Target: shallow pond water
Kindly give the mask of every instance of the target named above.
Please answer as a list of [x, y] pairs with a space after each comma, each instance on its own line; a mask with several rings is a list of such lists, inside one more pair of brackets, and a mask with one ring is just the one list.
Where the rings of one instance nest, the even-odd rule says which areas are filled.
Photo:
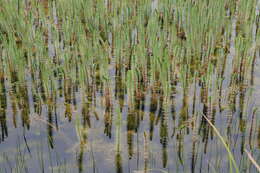
[[[35, 106], [30, 89], [30, 79], [27, 86], [29, 107], [25, 108], [21, 107], [16, 110], [11, 106], [14, 98], [9, 81], [5, 80], [7, 102], [5, 110], [1, 112], [5, 119], [1, 119], [1, 129], [0, 158], [1, 171], [25, 170], [25, 172], [36, 172], [40, 170], [46, 172], [143, 172], [147, 166], [147, 171], [156, 172], [164, 171], [169, 172], [210, 172], [215, 169], [219, 171], [228, 172], [229, 168], [229, 161], [227, 152], [212, 129], [199, 114], [207, 111], [206, 106], [202, 101], [203, 96], [202, 89], [198, 84], [194, 84], [193, 88], [185, 94], [181, 86], [176, 85], [176, 91], [168, 101], [164, 100], [160, 94], [152, 94], [151, 90], [147, 90], [142, 97], [136, 99], [136, 104], [133, 109], [127, 104], [128, 95], [116, 90], [114, 94], [112, 110], [106, 110], [104, 92], [96, 89], [95, 95], [89, 96], [89, 101], [83, 115], [83, 107], [87, 105], [81, 100], [84, 93], [81, 89], [72, 93], [73, 97], [71, 104], [66, 104], [64, 94], [57, 95], [52, 105], [41, 105], [40, 114], [36, 113]], [[247, 162], [244, 148], [250, 149], [256, 159], [260, 157], [259, 120], [259, 113], [252, 110], [260, 106], [260, 61], [257, 57], [254, 76], [254, 85], [245, 90], [237, 95], [233, 112], [230, 111], [228, 98], [225, 97], [229, 87], [223, 87], [222, 96], [211, 117], [216, 127], [229, 142], [231, 150], [241, 170], [246, 169], [250, 172], [256, 172], [255, 168]], [[117, 127], [117, 109], [121, 111], [122, 118], [119, 133]], [[118, 132], [120, 137], [118, 142], [116, 138]]]

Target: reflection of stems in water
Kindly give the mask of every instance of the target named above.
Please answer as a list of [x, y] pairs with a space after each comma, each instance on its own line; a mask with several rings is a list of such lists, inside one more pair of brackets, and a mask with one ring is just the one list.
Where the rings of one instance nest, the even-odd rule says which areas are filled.
[[[181, 107], [180, 116], [180, 124], [181, 124], [188, 120], [189, 115], [187, 114], [189, 113], [188, 110], [189, 105], [188, 100], [189, 102], [187, 93], [188, 91], [186, 87], [183, 92], [182, 109]], [[188, 125], [186, 129], [187, 133], [188, 135], [189, 133], [189, 129]]]
[[21, 99], [18, 105], [21, 110], [22, 121], [22, 125], [25, 126], [25, 124], [28, 130], [30, 127], [30, 118], [29, 113], [30, 115], [29, 108], [28, 98], [27, 85], [25, 84], [21, 84], [19, 87], [20, 99]]
[[82, 173], [83, 171], [83, 167], [84, 155], [87, 142], [88, 136], [88, 131], [87, 126], [84, 120], [81, 122], [83, 123], [81, 126], [80, 119], [77, 118], [76, 121], [76, 127], [77, 133], [79, 140], [80, 144], [79, 145], [80, 149], [79, 150], [79, 156], [77, 158], [78, 167], [79, 173]]
[[256, 57], [256, 53], [255, 51], [254, 55], [251, 67], [251, 78], [250, 83], [253, 87], [254, 83], [254, 68], [255, 70], [254, 66], [255, 68]]
[[249, 143], [250, 149], [254, 148], [252, 146], [252, 136], [254, 123], [255, 121], [256, 123], [255, 119], [255, 115], [257, 112], [257, 108], [254, 108], [252, 115], [251, 123], [249, 135]]
[[89, 128], [91, 127], [90, 116], [89, 107], [90, 109], [90, 101], [83, 98], [82, 113], [83, 121], [83, 125], [85, 128], [87, 124]]
[[69, 79], [65, 79], [64, 82], [64, 86], [65, 92], [64, 90], [65, 100], [65, 117], [67, 117], [70, 122], [72, 119], [72, 110], [71, 106], [72, 106], [71, 104], [72, 98], [71, 94], [72, 96], [72, 81]]
[[128, 149], [129, 159], [131, 159], [133, 154], [133, 137], [134, 131], [136, 127], [136, 121], [135, 114], [134, 112], [132, 113], [128, 113], [127, 120], [127, 139]]
[[[175, 108], [176, 110], [175, 105], [175, 96], [173, 96], [171, 100], [172, 100], [171, 108], [172, 120], [173, 128], [172, 132], [173, 131], [171, 136], [172, 138], [175, 134], [176, 124], [175, 125], [176, 116], [176, 112]], [[174, 95], [176, 91], [175, 87], [174, 86], [173, 91]]]
[[17, 115], [17, 105], [16, 107], [17, 103], [16, 105], [16, 99], [13, 93], [14, 92], [10, 92], [11, 103], [13, 118], [13, 124], [16, 129], [17, 127], [16, 117]]
[[111, 112], [105, 112], [104, 118], [104, 122], [105, 126], [104, 132], [110, 139], [112, 136], [112, 132], [111, 134], [112, 126], [112, 117]]
[[230, 149], [224, 138], [222, 137], [220, 133], [214, 125], [215, 124], [212, 124], [210, 120], [203, 114], [202, 115], [213, 129], [214, 131], [220, 139], [221, 141], [228, 153], [230, 165], [230, 170], [232, 173], [232, 167], [234, 166], [236, 173], [239, 173], [239, 170], [237, 166], [236, 162]]
[[[2, 134], [1, 135], [0, 142], [5, 140], [3, 139], [8, 136], [8, 131], [6, 121], [6, 111], [5, 111], [7, 107], [7, 97], [5, 85], [4, 70], [2, 64], [0, 64], [0, 69], [1, 67], [0, 72], [0, 115], [1, 131]], [[0, 61], [2, 61], [1, 58]]]
[[155, 124], [158, 125], [160, 119], [161, 121], [163, 117], [162, 118], [163, 114], [163, 98], [161, 95], [158, 100], [158, 111]]
[[40, 93], [40, 95], [44, 103], [45, 103], [46, 99], [46, 93], [43, 80], [43, 73], [41, 69], [39, 71], [39, 76], [40, 80], [39, 78], [40, 84], [40, 89], [39, 87]]
[[30, 148], [29, 148], [26, 136], [25, 135], [24, 133], [23, 135], [24, 141], [27, 149], [30, 155], [30, 157], [32, 157]]
[[246, 126], [246, 122], [243, 117], [244, 110], [245, 94], [245, 90], [242, 85], [240, 88], [239, 101], [239, 127], [242, 137], [241, 142], [241, 146], [240, 151], [242, 155], [244, 152], [245, 138]]
[[220, 77], [218, 77], [220, 81], [219, 88], [218, 86], [219, 94], [219, 101], [218, 99], [219, 103], [218, 101], [219, 105], [219, 109], [221, 113], [222, 111], [222, 104], [221, 106], [222, 100], [222, 90], [224, 77], [224, 73], [226, 68], [225, 69], [226, 65], [227, 56], [225, 54], [224, 59], [221, 71]]
[[148, 141], [147, 136], [145, 131], [144, 134], [144, 173], [147, 173], [147, 171], [149, 164], [148, 166], [149, 152], [148, 145]]
[[56, 129], [59, 129], [58, 124], [58, 119], [57, 106], [57, 95], [55, 91], [54, 105], [54, 109], [55, 121]]
[[37, 114], [41, 115], [42, 111], [42, 102], [40, 98], [40, 95], [37, 93], [39, 92], [33, 91], [33, 95], [34, 109]]
[[73, 91], [73, 96], [72, 101], [73, 105], [75, 108], [76, 109], [77, 109], [77, 105], [76, 94], [77, 90], [76, 92], [76, 86], [77, 88], [76, 84], [74, 84]]
[[93, 173], [97, 172], [96, 171], [96, 166], [94, 154], [93, 150], [92, 143], [90, 144], [90, 148], [91, 152], [90, 150], [91, 154], [92, 161]]
[[120, 109], [120, 107], [117, 107], [115, 113], [117, 114], [116, 121], [116, 154], [115, 159], [116, 169], [117, 173], [121, 173], [123, 172], [122, 167], [121, 149], [121, 135], [122, 115]]
[[122, 119], [122, 116], [120, 110], [120, 108], [117, 108], [116, 111], [117, 115], [116, 120], [116, 150], [117, 152], [121, 152], [121, 129], [122, 121], [121, 123]]
[[116, 166], [116, 173], [123, 173], [122, 163], [122, 159], [121, 154], [120, 152], [116, 152], [115, 160], [116, 164], [115, 162]]
[[84, 155], [84, 151], [85, 145], [81, 143], [80, 145], [80, 149], [78, 159], [77, 157], [78, 161], [77, 159], [78, 165], [78, 172], [81, 173], [83, 172], [83, 165]]
[[198, 154], [197, 155], [195, 148], [196, 150], [196, 140], [193, 140], [192, 143], [192, 151], [191, 166], [191, 172], [194, 173], [195, 172], [195, 168]]
[[67, 117], [70, 122], [72, 119], [72, 111], [71, 104], [65, 103], [65, 117]]
[[182, 166], [184, 166], [183, 159], [183, 142], [184, 138], [183, 140], [183, 135], [181, 131], [177, 134], [176, 139], [178, 143], [177, 145], [178, 147], [177, 151], [178, 157], [178, 158]]
[[[182, 103], [182, 107], [180, 111], [180, 118], [178, 127], [180, 128], [187, 120], [188, 118], [188, 102], [187, 89], [189, 88], [184, 88], [183, 91]], [[183, 160], [183, 152], [184, 144], [183, 146], [184, 138], [184, 134], [183, 130], [180, 130], [176, 137], [176, 139], [178, 142], [177, 146], [178, 146], [177, 152], [178, 156], [178, 158], [182, 166], [184, 165]], [[189, 132], [189, 128], [187, 125], [186, 130], [188, 134]]]
[[150, 108], [150, 112], [149, 110], [150, 114], [149, 116], [150, 118], [150, 123], [149, 121], [150, 126], [149, 124], [150, 127], [149, 130], [150, 128], [149, 133], [149, 138], [151, 142], [153, 138], [154, 124], [155, 119], [155, 115], [157, 108], [157, 98], [153, 95], [155, 94], [152, 94], [151, 99]]
[[167, 149], [168, 143], [168, 112], [167, 108], [168, 108], [167, 102], [167, 98], [165, 98], [163, 102], [164, 102], [163, 106], [162, 115], [160, 127], [160, 142], [162, 145], [162, 155], [163, 167], [165, 168], [167, 166], [168, 158], [168, 153]]
[[48, 136], [48, 140], [49, 144], [52, 149], [54, 148], [53, 133], [53, 124], [52, 126], [53, 122], [53, 116], [52, 118], [53, 108], [52, 103], [50, 103], [48, 107], [48, 122], [47, 126]]
[[258, 144], [258, 148], [260, 148], [260, 125], [259, 125], [257, 138]]
[[[210, 118], [212, 117], [210, 117], [211, 115], [211, 110], [212, 112], [210, 105], [208, 94], [208, 86], [204, 86], [207, 84], [203, 83], [202, 84], [201, 93], [201, 97], [203, 105], [203, 110], [202, 110], [205, 115]], [[204, 153], [208, 152], [207, 151], [207, 147], [209, 134], [209, 129], [208, 124], [207, 124], [205, 119], [202, 116], [201, 123], [199, 129], [199, 134], [203, 133], [202, 134], [202, 140], [204, 143], [205, 144], [204, 149]]]
[[196, 102], [196, 98], [197, 86], [196, 75], [194, 78], [194, 92], [193, 97], [192, 110], [192, 116], [196, 115], [195, 114]]

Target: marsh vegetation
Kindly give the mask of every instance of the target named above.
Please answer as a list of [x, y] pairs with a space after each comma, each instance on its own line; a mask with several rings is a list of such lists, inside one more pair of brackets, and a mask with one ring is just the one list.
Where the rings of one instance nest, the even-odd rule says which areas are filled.
[[258, 172], [260, 160], [260, 49], [260, 0], [254, 0], [39, 0], [0, 0], [0, 161], [0, 172], [28, 173], [35, 172], [77, 172], [110, 173], [189, 172], [193, 173], [202, 172]]

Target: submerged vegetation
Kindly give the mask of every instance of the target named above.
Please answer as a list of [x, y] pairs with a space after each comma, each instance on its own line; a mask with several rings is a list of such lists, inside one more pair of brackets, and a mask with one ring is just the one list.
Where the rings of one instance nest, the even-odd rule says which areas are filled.
[[95, 0], [0, 0], [0, 124], [1, 128], [0, 145], [0, 172], [91, 172], [95, 173], [110, 172], [145, 172], [255, 172], [259, 171], [260, 155], [260, 128], [258, 107], [260, 103], [257, 99], [260, 95], [260, 28], [260, 0]]

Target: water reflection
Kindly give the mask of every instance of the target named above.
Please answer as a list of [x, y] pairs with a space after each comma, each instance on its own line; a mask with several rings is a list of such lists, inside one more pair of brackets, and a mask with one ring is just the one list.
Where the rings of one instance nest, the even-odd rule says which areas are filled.
[[[38, 150], [32, 146], [32, 142], [38, 141], [37, 137], [32, 137], [36, 127], [47, 140], [47, 145], [51, 148], [49, 152], [57, 152], [63, 157], [62, 151], [58, 149], [66, 139], [60, 136], [60, 132], [69, 138], [75, 135], [75, 128], [78, 139], [70, 141], [68, 148], [76, 146], [76, 163], [78, 172], [92, 171], [97, 172], [106, 169], [118, 172], [127, 172], [129, 164], [134, 165], [131, 170], [143, 170], [148, 173], [150, 168], [158, 168], [172, 171], [182, 169], [189, 164], [190, 172], [198, 172], [206, 169], [207, 165], [198, 165], [204, 161], [213, 164], [214, 160], [220, 162], [220, 158], [227, 157], [225, 151], [219, 143], [207, 121], [199, 113], [203, 113], [224, 135], [226, 134], [231, 145], [238, 146], [232, 149], [238, 158], [245, 158], [244, 149], [248, 144], [252, 150], [260, 147], [260, 128], [257, 124], [258, 118], [258, 112], [256, 108], [251, 112], [252, 103], [250, 98], [252, 94], [241, 82], [232, 84], [229, 88], [218, 92], [219, 97], [214, 100], [209, 96], [210, 90], [207, 84], [195, 81], [190, 88], [181, 89], [177, 83], [174, 87], [173, 95], [169, 97], [162, 95], [160, 88], [139, 90], [134, 96], [134, 106], [127, 105], [129, 97], [121, 85], [115, 94], [119, 109], [123, 116], [122, 129], [121, 149], [116, 151], [114, 146], [106, 147], [110, 142], [115, 143], [116, 137], [114, 120], [113, 111], [112, 93], [108, 86], [84, 89], [70, 80], [59, 78], [48, 95], [34, 83], [23, 83], [17, 84], [14, 78], [9, 79], [1, 78], [1, 108], [0, 112], [1, 130], [1, 149], [6, 147], [23, 131], [25, 148], [31, 156]], [[97, 163], [92, 170], [88, 165], [96, 158], [104, 162], [101, 169]], [[90, 147], [89, 134], [93, 143], [100, 138], [104, 138], [100, 146]], [[74, 152], [64, 153], [64, 157], [72, 164]], [[105, 158], [103, 156], [110, 149], [115, 157]], [[29, 100], [28, 84], [32, 90], [32, 105]], [[120, 85], [120, 75], [115, 82]], [[222, 97], [223, 93], [229, 93], [228, 97]], [[27, 163], [33, 163], [32, 159], [28, 158]], [[10, 160], [10, 164], [17, 164], [14, 160]], [[42, 120], [36, 122], [35, 118]], [[215, 157], [214, 152], [219, 152]], [[54, 160], [60, 157], [54, 156]], [[43, 165], [45, 169], [48, 164]], [[91, 128], [94, 133], [90, 133]]]

